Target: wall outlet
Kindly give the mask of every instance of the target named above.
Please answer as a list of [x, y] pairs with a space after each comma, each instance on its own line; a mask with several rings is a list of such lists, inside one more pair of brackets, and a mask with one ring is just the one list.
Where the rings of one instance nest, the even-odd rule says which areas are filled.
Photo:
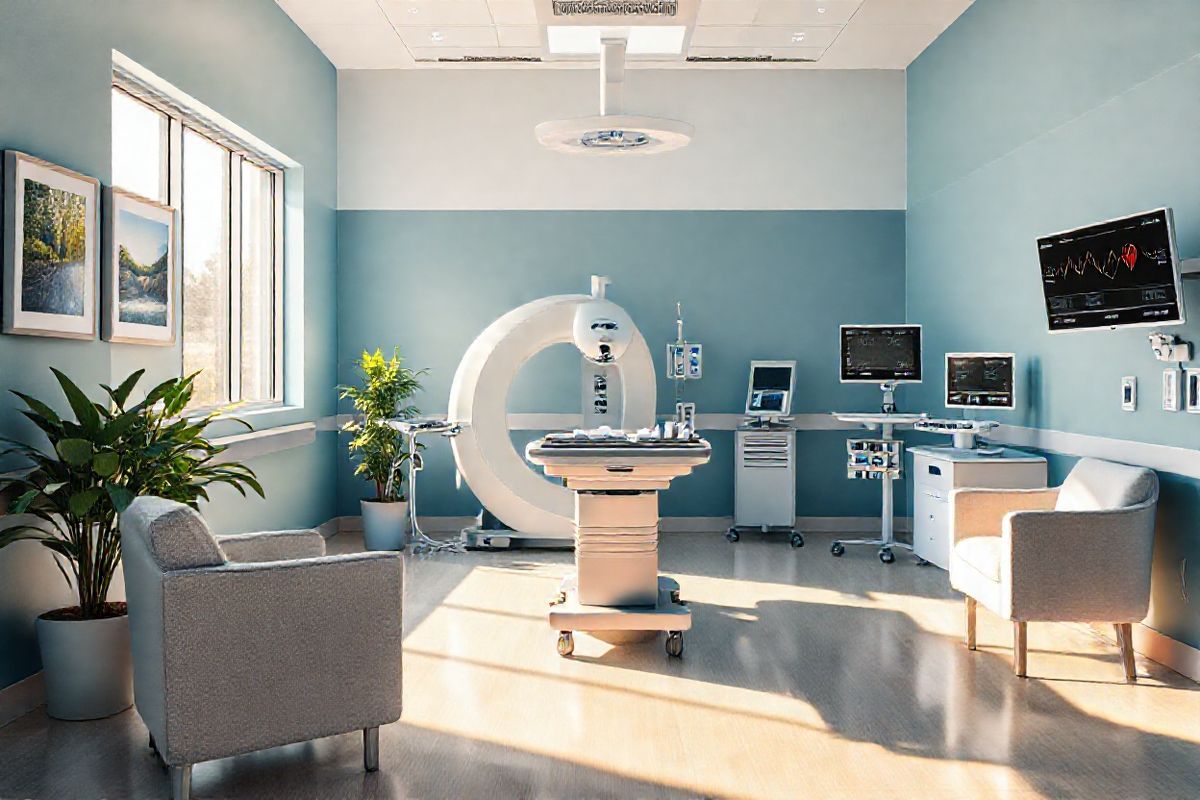
[[1185, 411], [1189, 413], [1200, 413], [1200, 369], [1193, 368], [1184, 370], [1184, 384], [1183, 388], [1184, 404]]
[[1162, 411], [1175, 412], [1180, 409], [1179, 397], [1180, 371], [1176, 368], [1168, 368], [1163, 370], [1162, 377]]
[[1137, 401], [1137, 380], [1135, 376], [1124, 376], [1121, 381], [1121, 407], [1123, 411], [1136, 411]]

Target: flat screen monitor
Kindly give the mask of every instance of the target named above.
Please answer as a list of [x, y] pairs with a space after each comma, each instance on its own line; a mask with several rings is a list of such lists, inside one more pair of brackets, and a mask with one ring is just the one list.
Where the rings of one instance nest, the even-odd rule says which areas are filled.
[[946, 353], [946, 408], [959, 408], [1015, 409], [1014, 371], [1014, 353]]
[[751, 362], [750, 376], [746, 401], [745, 415], [755, 417], [777, 417], [790, 415], [795, 376], [796, 361], [756, 361]]
[[1167, 207], [1042, 237], [1037, 242], [1046, 310], [1050, 332], [1130, 326], [1153, 326], [1184, 323], [1184, 315], [1178, 256], [1174, 239], [1172, 211]]
[[882, 383], [920, 382], [922, 378], [921, 325], [844, 325], [840, 327], [841, 341], [841, 353], [840, 376], [842, 382]]

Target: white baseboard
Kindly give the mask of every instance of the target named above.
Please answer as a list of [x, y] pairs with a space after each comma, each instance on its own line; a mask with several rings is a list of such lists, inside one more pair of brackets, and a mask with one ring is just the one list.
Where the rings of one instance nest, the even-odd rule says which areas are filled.
[[[1170, 637], [1142, 623], [1135, 623], [1132, 628], [1135, 652], [1184, 676], [1189, 679], [1200, 683], [1200, 650]], [[1116, 646], [1115, 633], [1111, 625], [1098, 623], [1064, 623], [1070, 626], [1083, 629]]]
[[44, 703], [44, 684], [41, 671], [0, 690], [0, 728], [32, 711]]

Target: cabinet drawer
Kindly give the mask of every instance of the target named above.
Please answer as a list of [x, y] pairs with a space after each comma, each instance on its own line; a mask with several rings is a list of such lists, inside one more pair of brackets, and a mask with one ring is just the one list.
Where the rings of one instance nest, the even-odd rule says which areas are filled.
[[914, 457], [914, 470], [913, 481], [918, 490], [924, 488], [936, 490], [947, 496], [953, 485], [953, 465], [949, 462], [930, 458], [917, 453]]

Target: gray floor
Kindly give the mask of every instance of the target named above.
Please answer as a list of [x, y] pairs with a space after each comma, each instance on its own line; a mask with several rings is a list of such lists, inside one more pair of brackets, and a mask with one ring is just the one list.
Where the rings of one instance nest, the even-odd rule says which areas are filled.
[[[1139, 658], [1140, 684], [1125, 686], [1115, 647], [1085, 632], [1052, 623], [1030, 627], [1030, 680], [1011, 675], [1008, 624], [981, 613], [978, 653], [961, 647], [962, 608], [939, 569], [916, 566], [906, 554], [884, 567], [867, 548], [834, 560], [828, 553], [829, 537], [810, 536], [808, 547], [793, 551], [781, 536], [748, 536], [733, 546], [716, 534], [664, 535], [662, 569], [678, 578], [696, 619], [682, 662], [665, 658], [661, 640], [618, 649], [581, 635], [573, 659], [559, 659], [544, 619], [546, 601], [570, 566], [570, 553], [525, 552], [406, 558], [404, 719], [381, 732], [382, 772], [363, 774], [359, 735], [351, 734], [198, 765], [193, 782], [196, 798], [556, 798], [561, 797], [1200, 798], [1200, 686]], [[0, 798], [155, 798], [168, 796], [168, 783], [146, 746], [146, 732], [134, 711], [86, 724], [52, 721], [39, 709], [0, 729]], [[336, 537], [331, 551], [356, 550], [356, 538]]]

